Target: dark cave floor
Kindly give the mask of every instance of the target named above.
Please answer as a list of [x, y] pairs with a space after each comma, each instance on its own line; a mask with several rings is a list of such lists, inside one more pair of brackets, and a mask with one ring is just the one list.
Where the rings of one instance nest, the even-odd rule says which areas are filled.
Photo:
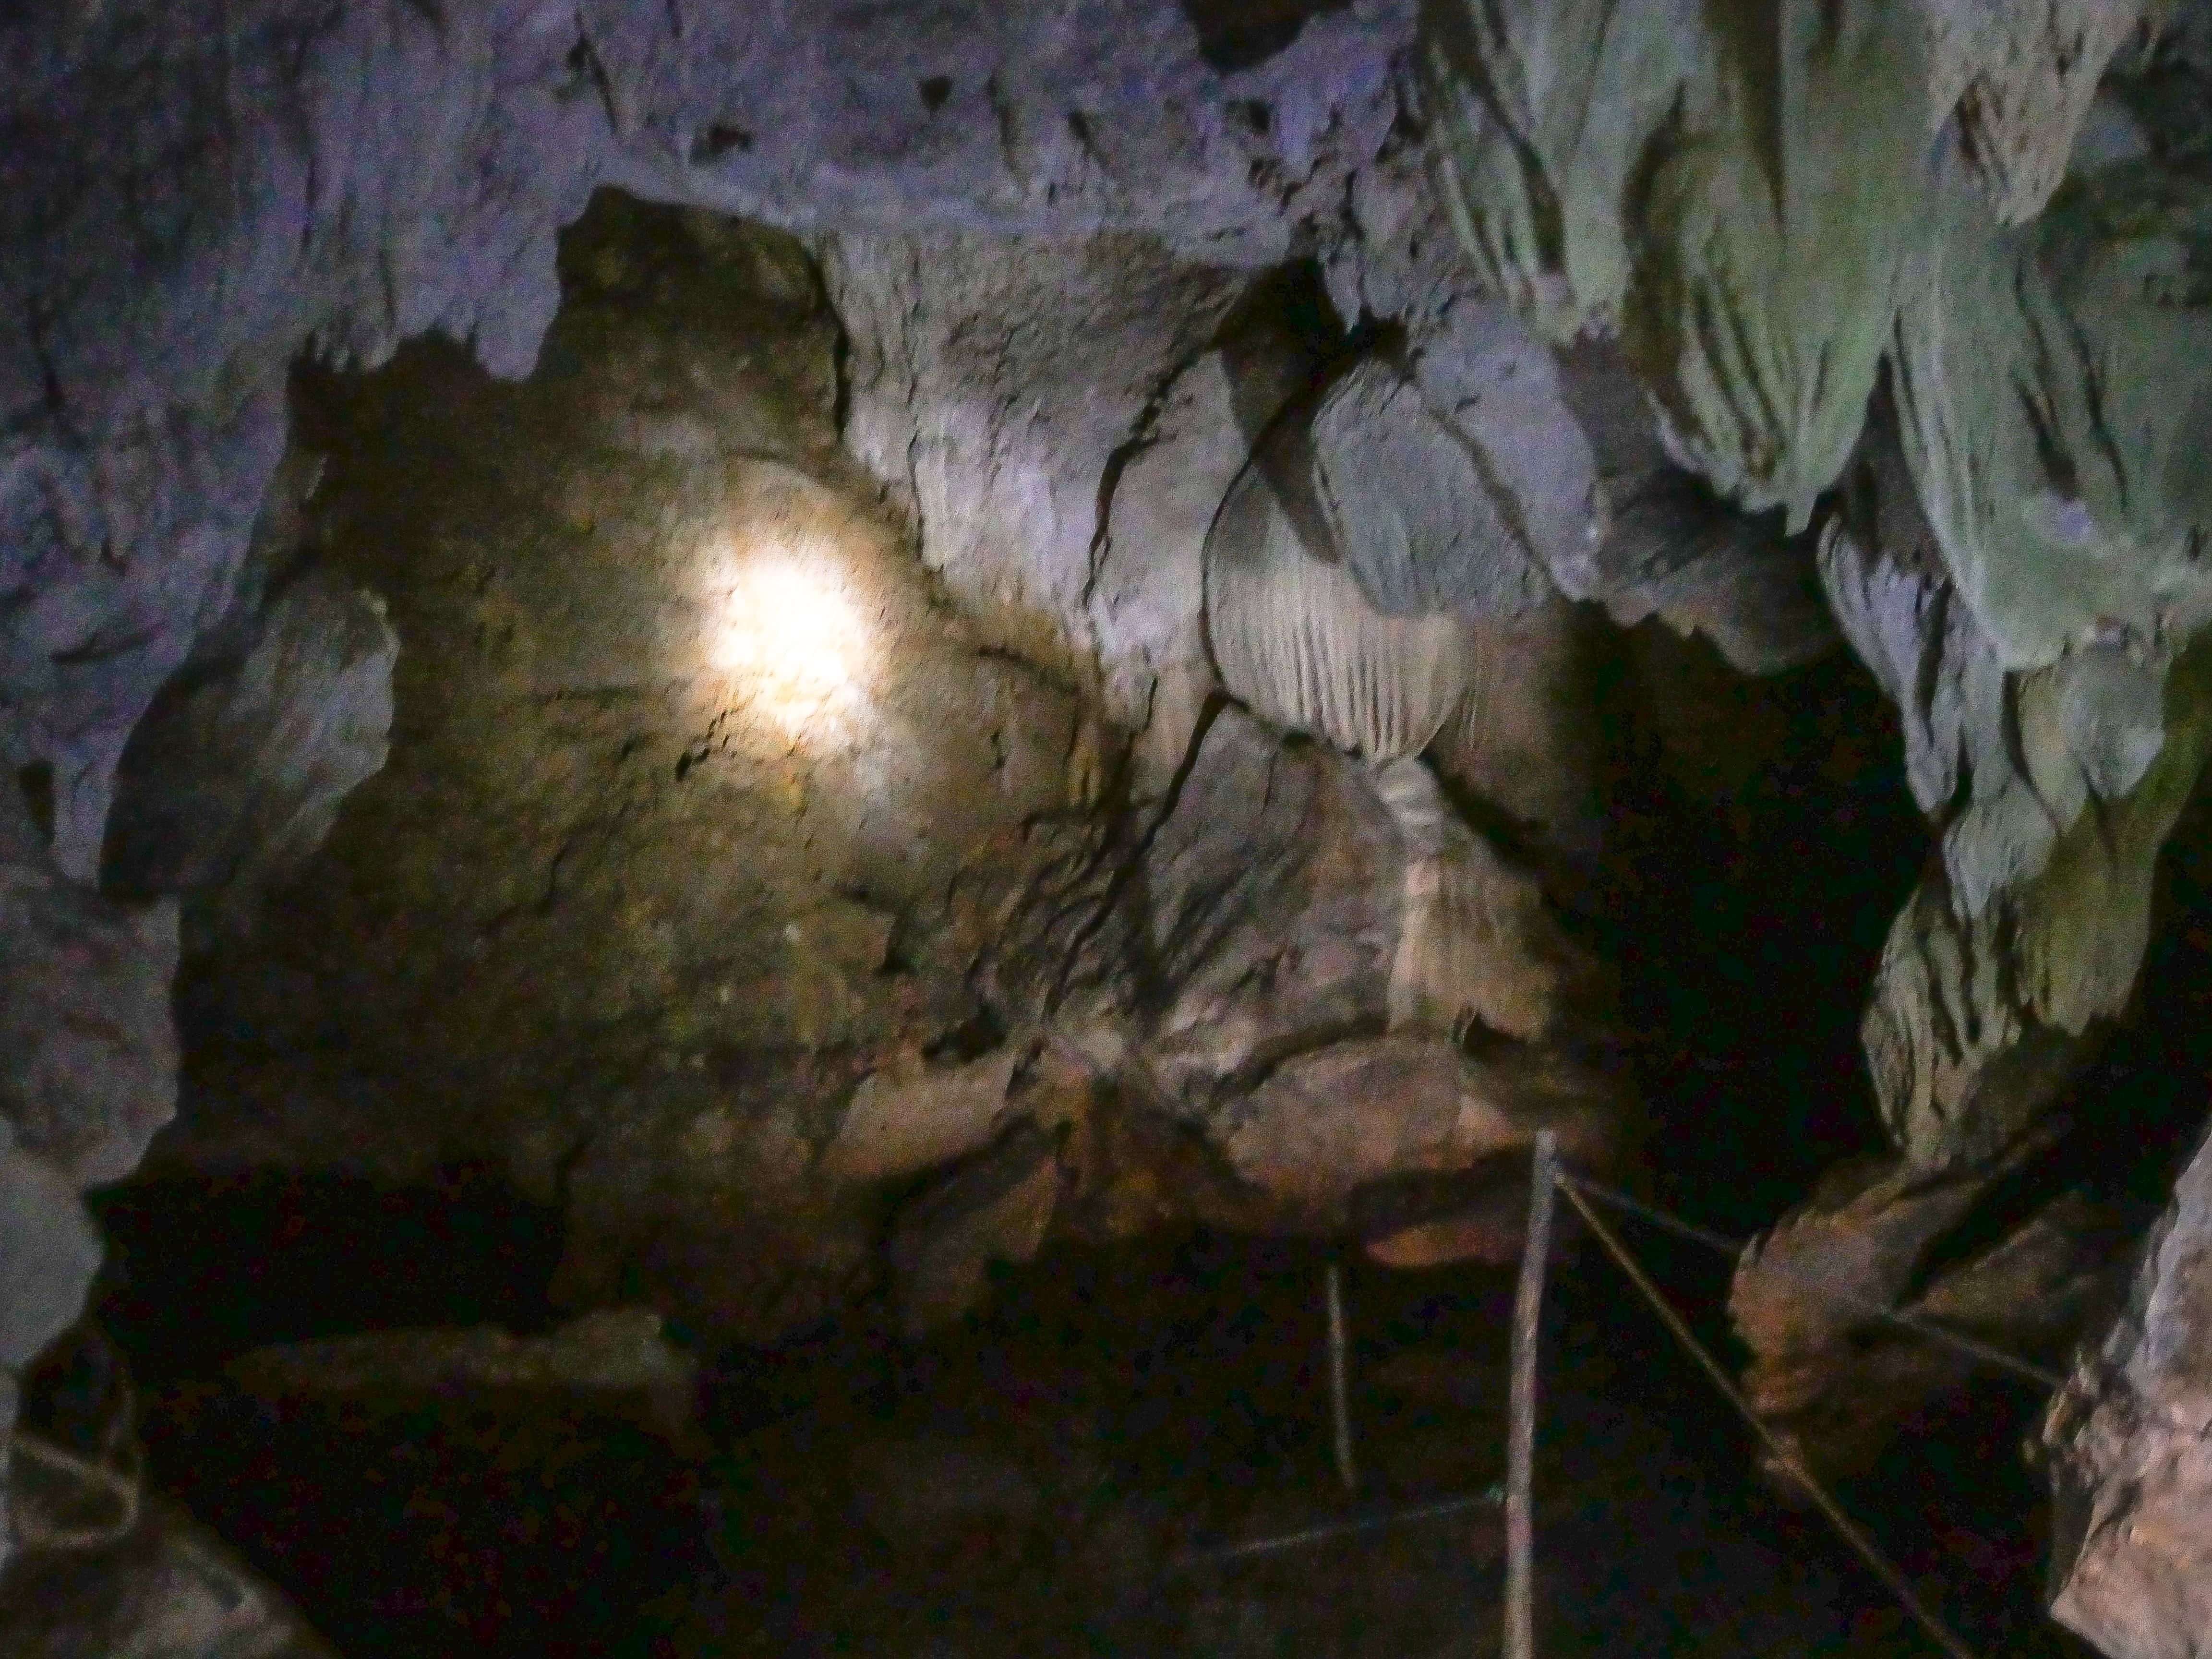
[[[775, 1352], [724, 1356], [703, 1390], [710, 1455], [688, 1462], [638, 1425], [586, 1412], [471, 1401], [396, 1417], [251, 1399], [223, 1379], [214, 1346], [147, 1379], [146, 1433], [155, 1475], [295, 1600], [346, 1657], [537, 1655], [994, 1656], [1066, 1654], [1421, 1659], [1494, 1650], [1503, 1571], [1500, 1520], [1488, 1506], [1236, 1562], [1192, 1560], [1224, 1546], [1486, 1488], [1502, 1474], [1507, 1273], [1347, 1271], [1361, 1492], [1347, 1499], [1334, 1479], [1327, 1419], [1321, 1256], [1310, 1248], [1215, 1237], [1056, 1255], [1005, 1279], [990, 1317], [917, 1349], [847, 1328]], [[1540, 1470], [1540, 1633], [1545, 1654], [1916, 1656], [1933, 1649], [1817, 1517], [1778, 1506], [1750, 1484], [1741, 1431], [1587, 1240], [1557, 1270], [1547, 1315]], [[2087, 1653], [2039, 1614], [2041, 1498], [2018, 1453], [2038, 1402], [1990, 1388], [1929, 1422], [1846, 1500], [1976, 1650], [2027, 1657]], [[1726, 1267], [1646, 1242], [1656, 1272], [1714, 1336]], [[295, 1312], [319, 1330], [337, 1322], [349, 1291], [393, 1298], [393, 1276], [369, 1260]], [[463, 1264], [417, 1262], [416, 1318], [447, 1293], [487, 1314]], [[512, 1214], [441, 1234], [447, 1249], [518, 1248]], [[137, 1346], [130, 1297], [109, 1299], [118, 1341]], [[308, 1195], [322, 1215], [359, 1200], [327, 1190]]]

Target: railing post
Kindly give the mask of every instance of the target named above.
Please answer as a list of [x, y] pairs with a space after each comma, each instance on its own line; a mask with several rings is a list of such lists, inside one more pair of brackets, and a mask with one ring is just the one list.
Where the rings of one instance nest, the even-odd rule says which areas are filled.
[[1325, 1292], [1329, 1352], [1329, 1375], [1334, 1455], [1339, 1479], [1347, 1495], [1356, 1491], [1357, 1479], [1348, 1395], [1347, 1338], [1340, 1264], [1331, 1259], [1325, 1272]]
[[1538, 1355], [1541, 1310], [1558, 1172], [1557, 1135], [1547, 1128], [1538, 1133], [1534, 1150], [1527, 1231], [1513, 1316], [1507, 1481], [1504, 1516], [1507, 1553], [1504, 1659], [1534, 1659], [1532, 1490]]

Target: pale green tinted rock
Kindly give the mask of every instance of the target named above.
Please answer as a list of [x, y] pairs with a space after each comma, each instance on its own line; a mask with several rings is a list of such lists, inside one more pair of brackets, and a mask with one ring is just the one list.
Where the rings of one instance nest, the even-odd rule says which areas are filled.
[[1946, 177], [1927, 235], [1908, 263], [1896, 344], [1899, 395], [1914, 476], [1956, 583], [2009, 668], [2047, 665], [2073, 642], [2157, 637], [2174, 619], [2200, 617], [2207, 598], [2205, 556], [2212, 526], [2212, 483], [2202, 464], [2204, 428], [2212, 418], [2212, 282], [2203, 264], [2212, 246], [2212, 179], [2151, 155], [2122, 160], [2070, 179], [2041, 221], [2026, 232], [2005, 232], [1955, 167]]
[[2103, 71], [2145, 9], [2142, 0], [1921, 0], [1933, 61], [1932, 113], [1939, 119], [1954, 115], [1965, 137], [1970, 167], [1999, 217], [2009, 224], [2025, 223], [2042, 210], [2062, 181]]
[[2042, 861], [1998, 886], [1975, 908], [1941, 869], [1927, 875], [1893, 928], [1878, 973], [1863, 1034], [1877, 1097], [1892, 1134], [1911, 1163], [1924, 1169], [1966, 1165], [1990, 1158], [2042, 1115], [2087, 1052], [2096, 1024], [2119, 1015], [2131, 994], [2147, 943], [2156, 859], [2212, 751], [2212, 646], [2199, 644], [2176, 663], [2165, 688], [2162, 746], [2130, 793], [2095, 814], [2081, 813], [2051, 842]]
[[1897, 265], [1923, 211], [1929, 94], [1924, 27], [1912, 9], [1873, 3], [1693, 9], [1658, 0], [1623, 6], [1534, 4], [1528, 0], [1437, 0], [1428, 8], [1425, 61], [1440, 134], [1443, 180], [1462, 235], [1490, 284], [1554, 337], [1617, 326], [1680, 458], [1751, 509], [1784, 506], [1795, 529], [1848, 460], [1888, 337]]
[[1424, 64], [1444, 143], [1442, 182], [1470, 252], [1491, 287], [1557, 338], [1618, 322], [1631, 264], [1626, 198], [1649, 140], [1666, 118], [1680, 84], [1695, 73], [1706, 49], [1694, 6], [1654, 0], [1624, 6], [1596, 0], [1550, 5], [1532, 0], [1432, 0], [1424, 9]]

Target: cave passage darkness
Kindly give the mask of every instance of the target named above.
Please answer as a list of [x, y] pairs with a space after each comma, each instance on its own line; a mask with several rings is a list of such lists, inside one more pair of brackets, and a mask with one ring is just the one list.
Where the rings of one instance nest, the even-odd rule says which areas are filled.
[[[2212, 641], [2202, 446], [2212, 7], [1806, 4], [1567, 13], [1457, 0], [1119, 0], [1021, 7], [554, 8], [491, 1], [173, 21], [131, 4], [1, 9], [0, 215], [0, 1659], [1482, 1659], [1502, 1651], [1509, 1340], [1533, 1146], [1626, 1199], [1620, 1233], [1790, 1456], [1767, 1455], [1567, 1206], [1541, 1317], [1534, 1589], [1542, 1655], [1923, 1656], [1929, 1638], [1792, 1480], [1827, 1486], [1968, 1650], [2011, 1659], [2152, 1659], [2205, 1601], [2188, 1437], [2212, 1212]], [[1331, 1295], [1342, 1290], [1353, 1481], [1332, 1408]]]

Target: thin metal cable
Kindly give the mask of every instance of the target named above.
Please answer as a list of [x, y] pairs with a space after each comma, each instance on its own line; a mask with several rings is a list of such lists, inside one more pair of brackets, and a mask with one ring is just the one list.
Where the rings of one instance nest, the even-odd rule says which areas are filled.
[[1479, 1507], [1498, 1507], [1504, 1500], [1503, 1487], [1495, 1486], [1478, 1493], [1465, 1494], [1372, 1516], [1321, 1524], [1293, 1532], [1213, 1549], [1190, 1552], [1175, 1559], [1170, 1565], [1180, 1569], [1282, 1552], [1336, 1538], [1459, 1513]]
[[1581, 1193], [1578, 1182], [1562, 1177], [1559, 1183], [1571, 1203], [1676, 1338], [1784, 1470], [1798, 1481], [1845, 1541], [1850, 1545], [1938, 1646], [1955, 1659], [1978, 1659], [1974, 1653], [1925, 1604], [1907, 1579], [1810, 1474], [1795, 1451], [1765, 1424], [1739, 1392], [1722, 1366], [1706, 1351], [1686, 1324]]
[[[2066, 1378], [2053, 1370], [1979, 1340], [1902, 1310], [1887, 1308], [1863, 1298], [1838, 1294], [1832, 1285], [1763, 1261], [1760, 1271], [1818, 1292], [1824, 1300], [1859, 1315], [1899, 1328], [2055, 1390], [2065, 1385]], [[1740, 1260], [1747, 1245], [1587, 1178], [1561, 1174], [1560, 1182], [1674, 1235]]]
[[[1760, 1269], [1776, 1278], [1814, 1291], [1828, 1303], [1864, 1318], [1888, 1325], [1977, 1359], [2053, 1391], [2065, 1387], [2068, 1378], [2056, 1370], [1972, 1336], [1905, 1311], [1838, 1292], [1831, 1283], [1764, 1262]], [[1748, 1245], [1583, 1176], [1560, 1172], [1559, 1180], [1576, 1183], [1586, 1194], [1686, 1240], [1740, 1261]], [[1322, 1097], [1291, 1083], [1291, 1091], [1319, 1105], [1328, 1104]]]

